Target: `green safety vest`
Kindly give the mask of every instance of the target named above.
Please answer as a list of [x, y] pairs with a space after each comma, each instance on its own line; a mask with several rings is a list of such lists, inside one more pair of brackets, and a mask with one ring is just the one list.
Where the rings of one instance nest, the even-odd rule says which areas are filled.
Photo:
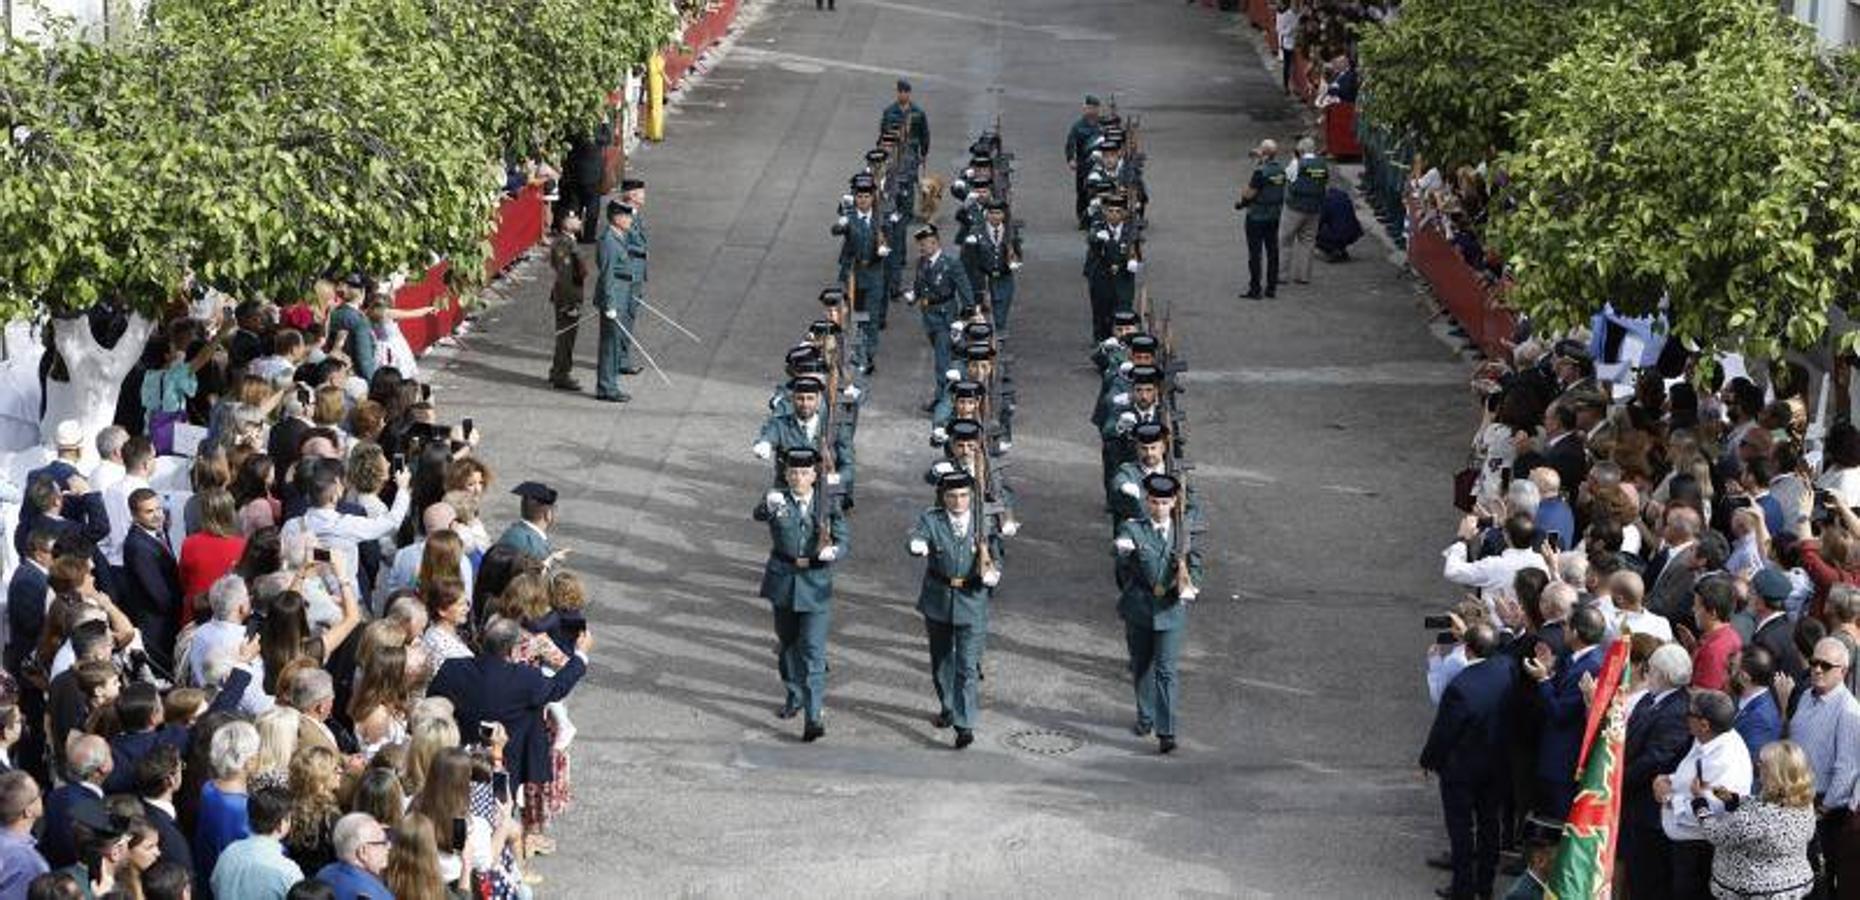
[[1261, 165], [1258, 171], [1263, 177], [1264, 183], [1247, 207], [1247, 220], [1257, 222], [1278, 220], [1284, 199], [1286, 183], [1284, 167], [1274, 159]]
[[1300, 159], [1298, 176], [1291, 185], [1286, 204], [1295, 211], [1307, 213], [1319, 212], [1327, 189], [1329, 174], [1328, 163], [1323, 157], [1312, 155]]

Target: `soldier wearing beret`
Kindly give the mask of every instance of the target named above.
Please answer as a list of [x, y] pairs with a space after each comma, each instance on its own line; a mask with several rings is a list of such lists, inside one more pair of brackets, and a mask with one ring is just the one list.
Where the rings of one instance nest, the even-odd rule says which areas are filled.
[[1186, 604], [1197, 597], [1202, 573], [1201, 553], [1191, 547], [1173, 516], [1181, 484], [1173, 476], [1157, 474], [1144, 477], [1144, 515], [1126, 520], [1119, 528], [1113, 543], [1118, 562], [1119, 614], [1124, 622], [1137, 711], [1133, 732], [1140, 736], [1156, 733], [1162, 754], [1175, 750], [1177, 729], [1176, 711], [1179, 693], [1177, 663], [1185, 636]]
[[827, 667], [826, 646], [829, 632], [834, 564], [845, 556], [849, 534], [841, 510], [816, 489], [821, 458], [812, 448], [798, 447], [785, 450], [782, 461], [784, 487], [769, 491], [753, 512], [754, 520], [767, 523], [772, 543], [758, 594], [771, 602], [778, 645], [778, 669], [786, 696], [776, 716], [788, 720], [798, 712], [805, 713], [802, 740], [812, 742], [825, 734], [822, 715]]
[[939, 505], [922, 512], [910, 532], [907, 546], [910, 554], [927, 559], [916, 609], [924, 616], [931, 658], [931, 670], [940, 710], [931, 723], [939, 728], [954, 727], [957, 750], [971, 745], [979, 714], [979, 662], [986, 640], [989, 600], [1001, 577], [999, 540], [980, 515], [973, 496], [974, 479], [964, 471], [941, 477], [937, 489]]

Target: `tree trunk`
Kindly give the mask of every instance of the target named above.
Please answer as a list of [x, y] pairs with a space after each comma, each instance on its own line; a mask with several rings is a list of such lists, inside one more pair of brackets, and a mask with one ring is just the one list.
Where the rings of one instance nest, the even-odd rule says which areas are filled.
[[65, 363], [69, 380], [46, 379], [46, 407], [41, 422], [41, 439], [48, 446], [52, 445], [57, 424], [66, 419], [74, 419], [83, 427], [85, 455], [93, 453], [94, 436], [113, 422], [119, 394], [125, 377], [144, 351], [155, 322], [141, 313], [131, 313], [127, 330], [112, 348], [102, 347], [92, 333], [89, 316], [52, 319], [55, 348]]

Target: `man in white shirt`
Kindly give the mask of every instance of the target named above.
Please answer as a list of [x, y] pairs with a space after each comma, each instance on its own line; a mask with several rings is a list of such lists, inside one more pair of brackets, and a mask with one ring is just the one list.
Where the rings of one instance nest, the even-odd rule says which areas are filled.
[[254, 654], [247, 664], [244, 649], [248, 641], [247, 622], [251, 615], [250, 598], [244, 581], [236, 574], [227, 574], [213, 583], [207, 594], [213, 618], [197, 628], [187, 650], [186, 660], [192, 685], [205, 686], [214, 683], [213, 670], [222, 665], [245, 665], [253, 675], [238, 705], [241, 711], [255, 715], [271, 708], [275, 703], [263, 689], [264, 661]]
[[1530, 567], [1549, 573], [1543, 555], [1532, 549], [1538, 541], [1532, 517], [1518, 512], [1504, 522], [1505, 548], [1501, 553], [1474, 561], [1468, 560], [1468, 543], [1478, 537], [1478, 519], [1473, 516], [1464, 517], [1459, 528], [1458, 539], [1443, 551], [1444, 562], [1443, 577], [1454, 583], [1478, 589], [1495, 621], [1497, 616], [1493, 605], [1499, 595], [1512, 591], [1516, 573]]
[[1663, 643], [1673, 642], [1674, 636], [1670, 622], [1664, 617], [1646, 610], [1643, 605], [1644, 593], [1644, 583], [1640, 575], [1629, 570], [1617, 572], [1609, 578], [1608, 589], [1618, 613], [1617, 626], [1621, 633], [1647, 634], [1657, 638]]
[[1653, 787], [1656, 801], [1660, 802], [1662, 829], [1671, 841], [1673, 897], [1700, 897], [1710, 895], [1712, 851], [1694, 811], [1694, 801], [1699, 798], [1714, 812], [1723, 812], [1723, 804], [1712, 791], [1719, 788], [1741, 797], [1750, 795], [1754, 771], [1748, 748], [1733, 728], [1737, 703], [1721, 691], [1697, 690], [1691, 695], [1687, 723], [1695, 742], [1671, 774], [1656, 779]]
[[122, 426], [111, 425], [98, 432], [95, 443], [100, 460], [87, 476], [93, 490], [102, 491], [106, 490], [123, 478], [126, 471], [123, 461], [123, 450], [130, 436]]
[[135, 436], [126, 441], [120, 452], [125, 472], [114, 484], [102, 492], [102, 499], [109, 522], [109, 533], [100, 547], [112, 568], [120, 569], [123, 565], [123, 545], [133, 521], [128, 499], [135, 491], [150, 487], [148, 479], [152, 475], [155, 456], [153, 445], [145, 436]]
[[279, 537], [287, 543], [300, 534], [310, 533], [335, 557], [341, 557], [337, 570], [354, 596], [362, 596], [356, 574], [359, 570], [358, 545], [364, 541], [378, 540], [395, 532], [406, 517], [410, 501], [409, 470], [403, 467], [392, 475], [397, 488], [393, 504], [383, 513], [374, 517], [340, 513], [336, 508], [344, 489], [341, 462], [336, 460], [316, 460], [310, 478], [309, 507], [302, 516], [286, 522]]

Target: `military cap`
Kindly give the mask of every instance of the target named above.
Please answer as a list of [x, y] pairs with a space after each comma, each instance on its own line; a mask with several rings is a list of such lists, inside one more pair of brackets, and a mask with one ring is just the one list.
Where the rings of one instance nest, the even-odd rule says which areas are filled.
[[606, 213], [608, 220], [621, 215], [632, 215], [636, 212], [631, 205], [618, 201], [610, 201], [606, 208]]
[[876, 181], [870, 174], [861, 173], [852, 177], [850, 184], [854, 194], [865, 194], [874, 193], [876, 189]]
[[964, 379], [955, 382], [951, 387], [952, 397], [956, 399], [979, 399], [984, 395], [985, 389], [983, 385], [976, 381]]
[[978, 167], [994, 167], [994, 159], [985, 146], [978, 145], [977, 147], [972, 147], [970, 151], [971, 155], [968, 165]]
[[787, 367], [791, 369], [798, 365], [803, 364], [809, 361], [819, 360], [821, 356], [819, 348], [811, 344], [804, 344], [792, 348], [788, 351], [785, 358]]
[[1115, 112], [1101, 118], [1100, 123], [1101, 128], [1107, 130], [1121, 127], [1122, 121], [1121, 116]]
[[1179, 480], [1173, 476], [1161, 473], [1154, 473], [1144, 477], [1142, 483], [1146, 493], [1151, 497], [1162, 498], [1171, 498], [1177, 496], [1181, 486]]
[[986, 322], [970, 322], [964, 325], [964, 336], [967, 341], [973, 342], [990, 340], [994, 333], [994, 327]]
[[896, 89], [898, 92], [909, 93], [913, 90], [910, 82], [902, 77], [896, 80]]
[[845, 301], [845, 293], [843, 288], [836, 286], [827, 286], [820, 291], [818, 299], [825, 306], [836, 306]]
[[1132, 435], [1139, 444], [1153, 444], [1165, 440], [1168, 436], [1168, 428], [1160, 422], [1145, 422], [1137, 425], [1132, 431]]
[[877, 148], [866, 151], [865, 158], [868, 163], [881, 163], [887, 159], [889, 155], [885, 150]]
[[968, 184], [973, 188], [988, 188], [992, 186], [993, 182], [993, 176], [987, 173], [977, 173], [968, 179]]
[[816, 394], [824, 391], [824, 384], [821, 379], [810, 375], [804, 375], [793, 378], [787, 383], [791, 392], [797, 394]]
[[367, 281], [366, 276], [359, 272], [350, 272], [343, 280], [344, 284], [349, 287], [359, 289], [365, 289], [367, 285]]
[[1108, 195], [1113, 194], [1116, 190], [1116, 186], [1107, 180], [1094, 180], [1087, 183], [1088, 193], [1096, 195]]
[[970, 361], [990, 360], [994, 358], [994, 347], [989, 343], [977, 341], [969, 343], [964, 347], [964, 357]]
[[1084, 98], [1084, 105], [1090, 107], [1097, 107], [1101, 105], [1100, 100], [1096, 95], [1088, 94]]
[[1098, 149], [1103, 150], [1122, 150], [1124, 140], [1122, 134], [1107, 133], [1100, 141], [1098, 145]]
[[939, 477], [936, 488], [939, 495], [950, 490], [974, 488], [974, 477], [969, 473], [960, 469], [953, 472], [943, 474]]
[[646, 188], [646, 183], [643, 179], [635, 178], [625, 178], [621, 180], [620, 189], [623, 192]]
[[1108, 209], [1123, 209], [1127, 208], [1127, 202], [1124, 196], [1118, 193], [1112, 193], [1101, 200], [1101, 205]]
[[513, 488], [511, 493], [525, 499], [548, 505], [553, 505], [558, 501], [558, 492], [539, 482], [531, 481], [524, 481]]
[[1554, 356], [1559, 359], [1584, 364], [1593, 362], [1593, 357], [1586, 345], [1579, 341], [1567, 339], [1558, 342], [1554, 348]]
[[1144, 384], [1159, 385], [1163, 382], [1163, 373], [1158, 367], [1151, 365], [1138, 365], [1132, 367], [1129, 373], [1132, 383], [1140, 385]]
[[959, 418], [951, 421], [947, 428], [947, 433], [951, 441], [972, 440], [980, 440], [983, 434], [983, 429], [980, 423], [972, 419], [966, 418]]
[[1114, 311], [1112, 318], [1112, 324], [1115, 326], [1137, 326], [1142, 323], [1139, 316], [1136, 312], [1129, 310]]
[[810, 323], [809, 329], [810, 333], [817, 336], [824, 335], [835, 335], [840, 334], [842, 330], [838, 323], [825, 319], [818, 319]]
[[1145, 333], [1131, 335], [1125, 342], [1130, 351], [1154, 353], [1159, 349], [1160, 342], [1152, 335]]
[[821, 462], [820, 455], [814, 448], [802, 446], [788, 448], [783, 451], [782, 462], [785, 468], [811, 468], [817, 466]]
[[927, 223], [918, 227], [913, 233], [913, 238], [919, 240], [928, 237], [936, 237], [939, 233], [937, 227], [932, 223]]
[[1563, 822], [1535, 814], [1531, 814], [1526, 818], [1522, 832], [1522, 838], [1527, 845], [1552, 846], [1560, 842], [1563, 830]]
[[1006, 200], [998, 197], [991, 197], [982, 204], [985, 211], [1004, 211], [1008, 210], [1008, 204]]

